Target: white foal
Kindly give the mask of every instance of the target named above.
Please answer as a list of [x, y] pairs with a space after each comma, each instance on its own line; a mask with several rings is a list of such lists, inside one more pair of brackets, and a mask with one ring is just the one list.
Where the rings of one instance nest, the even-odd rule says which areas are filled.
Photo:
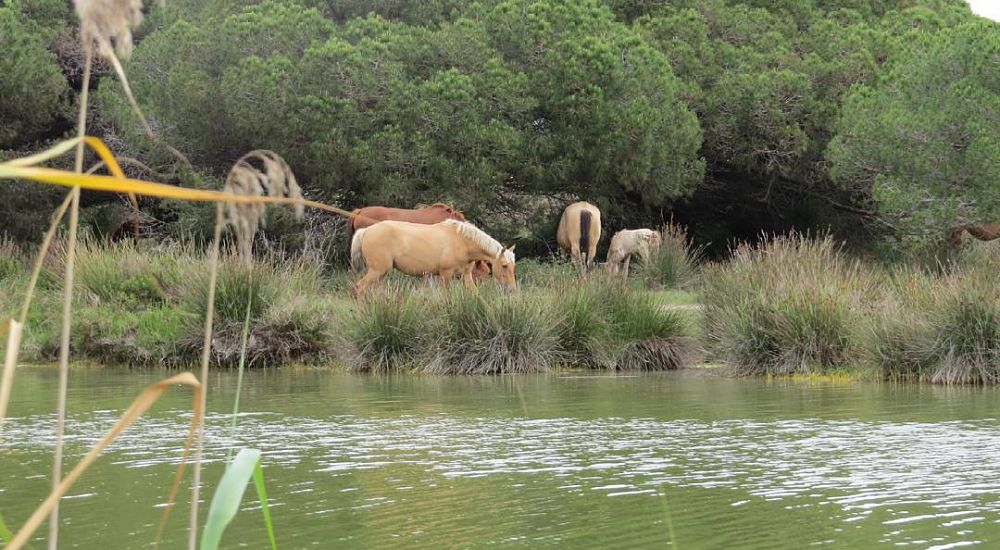
[[630, 257], [634, 254], [638, 254], [644, 261], [648, 261], [652, 252], [659, 248], [661, 241], [661, 237], [658, 231], [650, 229], [638, 229], [634, 230], [621, 230], [612, 237], [606, 263], [610, 272], [617, 273], [623, 266], [624, 276], [628, 276]]

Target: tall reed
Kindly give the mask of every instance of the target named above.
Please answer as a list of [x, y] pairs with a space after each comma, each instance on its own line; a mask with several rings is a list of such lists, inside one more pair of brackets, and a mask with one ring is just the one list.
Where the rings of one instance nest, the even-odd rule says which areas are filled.
[[652, 251], [649, 258], [642, 263], [642, 277], [649, 286], [656, 288], [687, 288], [695, 282], [698, 267], [703, 255], [703, 248], [694, 245], [689, 242], [686, 229], [673, 223], [669, 223], [660, 229], [660, 246]]
[[854, 364], [862, 358], [856, 335], [863, 329], [867, 311], [876, 298], [877, 280], [871, 270], [856, 260], [848, 260], [831, 237], [812, 239], [806, 236], [793, 234], [776, 238], [759, 246], [742, 245], [735, 250], [729, 263], [708, 269], [704, 275], [702, 291], [709, 343], [735, 374], [760, 374], [820, 373]]

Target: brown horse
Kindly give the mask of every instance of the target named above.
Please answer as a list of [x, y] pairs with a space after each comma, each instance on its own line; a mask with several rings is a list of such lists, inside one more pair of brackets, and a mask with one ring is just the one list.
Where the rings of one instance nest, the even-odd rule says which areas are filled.
[[974, 225], [969, 224], [954, 227], [949, 231], [948, 240], [952, 247], [958, 248], [962, 243], [963, 233], [967, 232], [973, 237], [982, 241], [991, 241], [1000, 238], [1000, 224]]
[[473, 287], [471, 268], [474, 261], [485, 261], [489, 263], [494, 277], [503, 289], [508, 291], [516, 289], [514, 247], [507, 248], [471, 223], [454, 220], [446, 220], [440, 223], [429, 225], [395, 221], [384, 221], [359, 230], [354, 234], [351, 244], [351, 265], [358, 266], [363, 262], [366, 267], [366, 274], [355, 284], [355, 293], [359, 295], [394, 268], [408, 275], [419, 276], [434, 274], [440, 277], [443, 285], [447, 285], [456, 274], [460, 274], [467, 287]]
[[564, 210], [557, 229], [557, 243], [564, 250], [570, 253], [572, 259], [580, 268], [583, 273], [590, 268], [596, 257], [596, 248], [601, 236], [601, 217], [599, 209], [595, 206], [583, 201], [571, 204]]
[[[348, 221], [348, 243], [352, 242], [355, 231], [368, 227], [378, 222], [388, 220], [403, 221], [422, 224], [435, 224], [450, 219], [461, 221], [467, 221], [462, 212], [442, 203], [435, 203], [429, 206], [413, 209], [408, 209], [378, 206], [368, 206], [352, 211], [352, 216]], [[489, 264], [485, 262], [476, 262], [472, 270], [472, 275], [475, 281], [490, 276]]]

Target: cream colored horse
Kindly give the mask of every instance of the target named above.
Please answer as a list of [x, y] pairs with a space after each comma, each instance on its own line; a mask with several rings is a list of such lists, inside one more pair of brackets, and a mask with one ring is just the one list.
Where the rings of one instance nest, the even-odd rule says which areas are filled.
[[650, 260], [652, 252], [658, 249], [661, 243], [661, 236], [658, 231], [650, 229], [643, 229], [629, 230], [618, 231], [612, 238], [607, 257], [607, 265], [610, 272], [615, 273], [622, 269], [626, 278], [628, 277], [630, 259], [633, 254], [638, 254], [645, 263]]
[[601, 217], [599, 209], [595, 206], [589, 203], [581, 201], [571, 204], [564, 210], [557, 229], [557, 243], [564, 251], [568, 252], [573, 260], [580, 268], [583, 273], [590, 268], [596, 257], [596, 248], [601, 236]]
[[516, 289], [514, 246], [507, 248], [471, 223], [449, 219], [433, 225], [396, 221], [383, 221], [357, 231], [351, 240], [351, 262], [357, 269], [363, 261], [367, 269], [365, 275], [355, 284], [355, 293], [360, 294], [394, 268], [410, 276], [438, 275], [443, 285], [447, 285], [456, 274], [461, 274], [466, 287], [473, 288], [472, 269], [476, 262], [481, 260], [489, 262], [494, 277], [503, 289], [508, 291]]

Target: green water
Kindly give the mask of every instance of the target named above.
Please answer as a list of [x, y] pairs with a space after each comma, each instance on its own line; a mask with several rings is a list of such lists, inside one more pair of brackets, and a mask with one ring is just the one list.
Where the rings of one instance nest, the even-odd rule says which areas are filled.
[[[693, 372], [614, 376], [556, 375], [509, 377], [360, 377], [319, 370], [273, 370], [248, 373], [237, 434], [228, 431], [235, 374], [213, 373], [205, 479], [214, 488], [228, 449], [246, 446], [261, 448], [280, 548], [684, 548], [1000, 548], [1000, 391], [987, 388], [721, 379]], [[119, 440], [62, 501], [61, 548], [145, 548], [152, 541], [189, 416], [190, 390], [177, 388]], [[15, 529], [48, 492], [56, 379], [54, 369], [32, 367], [18, 370], [12, 409], [0, 448], [0, 510]], [[80, 368], [71, 372], [67, 464], [75, 462], [144, 386], [166, 373]], [[248, 490], [242, 511], [223, 538], [224, 547], [266, 548], [266, 536], [252, 489]], [[186, 542], [187, 503], [182, 501], [171, 518], [165, 548], [180, 548]]]

